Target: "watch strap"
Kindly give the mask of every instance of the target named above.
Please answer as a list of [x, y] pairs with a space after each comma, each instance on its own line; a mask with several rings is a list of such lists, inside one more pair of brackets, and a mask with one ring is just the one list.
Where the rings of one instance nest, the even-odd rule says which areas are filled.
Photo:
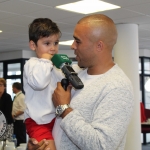
[[61, 115], [66, 109], [70, 107], [70, 105], [69, 104], [66, 104], [62, 105], [58, 105], [56, 108], [56, 116], [61, 116]]

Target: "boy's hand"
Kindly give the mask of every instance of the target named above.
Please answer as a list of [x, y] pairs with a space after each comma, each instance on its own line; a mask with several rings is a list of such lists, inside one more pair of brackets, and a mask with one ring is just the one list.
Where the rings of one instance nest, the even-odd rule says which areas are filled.
[[54, 56], [48, 53], [44, 53], [43, 55], [42, 53], [42, 58], [44, 58], [49, 60]]
[[45, 140], [45, 139], [40, 141], [39, 143], [36, 139], [32, 138], [30, 138], [27, 145], [27, 150], [50, 150], [50, 148], [48, 148], [49, 142], [50, 141]]

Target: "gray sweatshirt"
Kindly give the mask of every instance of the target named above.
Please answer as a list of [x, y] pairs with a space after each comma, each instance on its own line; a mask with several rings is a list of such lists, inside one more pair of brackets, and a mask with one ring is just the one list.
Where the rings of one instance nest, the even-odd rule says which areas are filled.
[[[95, 81], [89, 77], [85, 80], [84, 79], [87, 75], [87, 69], [83, 70], [79, 75], [83, 80], [85, 85], [83, 89], [74, 94], [70, 104], [73, 109], [73, 111], [68, 114], [65, 118], [61, 120], [60, 125], [62, 131], [61, 138], [56, 135], [54, 136], [57, 150], [124, 150], [126, 138], [127, 129], [132, 115], [134, 104], [133, 92], [131, 83], [127, 77], [121, 69], [116, 65], [104, 74], [103, 74], [95, 78]], [[91, 82], [87, 81], [91, 79]], [[85, 83], [88, 82], [88, 84]]]

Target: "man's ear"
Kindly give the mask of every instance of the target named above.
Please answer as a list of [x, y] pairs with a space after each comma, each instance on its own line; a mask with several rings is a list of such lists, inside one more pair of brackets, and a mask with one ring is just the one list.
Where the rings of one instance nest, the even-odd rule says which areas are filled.
[[103, 45], [104, 47], [103, 43], [104, 44], [102, 41], [98, 41], [97, 45], [97, 49], [100, 53], [103, 49]]
[[36, 47], [35, 43], [31, 40], [29, 43], [29, 46], [31, 50], [35, 51]]

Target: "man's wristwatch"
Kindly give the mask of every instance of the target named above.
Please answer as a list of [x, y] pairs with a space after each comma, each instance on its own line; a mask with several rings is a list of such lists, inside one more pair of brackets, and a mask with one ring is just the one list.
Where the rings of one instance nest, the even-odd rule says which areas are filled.
[[60, 116], [66, 109], [70, 107], [70, 105], [69, 104], [66, 104], [62, 105], [58, 105], [56, 108], [56, 114], [55, 112], [56, 116]]

